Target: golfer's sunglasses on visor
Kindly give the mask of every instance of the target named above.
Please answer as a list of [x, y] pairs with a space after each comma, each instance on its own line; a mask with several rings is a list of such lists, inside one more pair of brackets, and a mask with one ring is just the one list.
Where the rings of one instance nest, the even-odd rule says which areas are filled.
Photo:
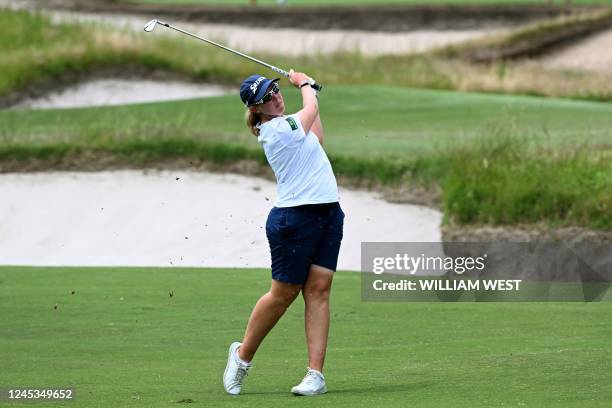
[[277, 94], [280, 92], [280, 88], [278, 84], [273, 82], [271, 90], [264, 95], [262, 99], [252, 104], [253, 105], [264, 104], [268, 102], [272, 99], [273, 94]]

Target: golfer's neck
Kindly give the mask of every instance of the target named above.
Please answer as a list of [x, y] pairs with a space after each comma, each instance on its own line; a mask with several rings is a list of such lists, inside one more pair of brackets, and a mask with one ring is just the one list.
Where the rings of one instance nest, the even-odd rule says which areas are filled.
[[261, 124], [265, 123], [277, 117], [282, 116], [280, 115], [274, 115], [262, 114], [261, 117]]

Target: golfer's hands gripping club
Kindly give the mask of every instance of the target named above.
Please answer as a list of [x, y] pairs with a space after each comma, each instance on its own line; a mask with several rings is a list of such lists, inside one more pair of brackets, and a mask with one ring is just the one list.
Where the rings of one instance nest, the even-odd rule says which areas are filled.
[[290, 70], [289, 73], [289, 80], [301, 92], [303, 108], [297, 113], [305, 134], [308, 134], [318, 116], [318, 107], [317, 92], [313, 87], [309, 86], [312, 80], [310, 77], [303, 73]]
[[308, 83], [313, 92], [316, 97], [318, 97], [318, 91], [321, 91], [321, 86], [317, 85], [315, 80], [304, 73], [300, 72], [295, 72], [292, 68], [289, 72], [289, 80], [296, 88], [300, 89], [303, 84]]

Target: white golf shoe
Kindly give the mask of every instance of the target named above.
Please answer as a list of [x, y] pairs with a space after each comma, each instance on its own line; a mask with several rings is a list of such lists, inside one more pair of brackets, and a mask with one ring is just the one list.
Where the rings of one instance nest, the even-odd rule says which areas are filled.
[[326, 393], [327, 389], [324, 377], [322, 373], [316, 370], [312, 369], [308, 367], [307, 372], [305, 376], [300, 384], [292, 388], [291, 392], [296, 395], [312, 396]]
[[243, 362], [237, 355], [237, 351], [241, 344], [240, 342], [235, 342], [230, 345], [228, 355], [228, 359], [225, 371], [223, 377], [223, 382], [226, 392], [232, 395], [240, 394], [243, 381], [247, 374], [251, 364]]

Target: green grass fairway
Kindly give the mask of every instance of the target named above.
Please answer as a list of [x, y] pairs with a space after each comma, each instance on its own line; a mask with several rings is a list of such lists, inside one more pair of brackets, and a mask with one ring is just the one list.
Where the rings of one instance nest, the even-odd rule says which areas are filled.
[[316, 399], [296, 398], [288, 392], [301, 378], [307, 363], [302, 319], [303, 307], [299, 298], [266, 340], [256, 358], [241, 397], [225, 396], [221, 382], [229, 342], [240, 339], [252, 306], [269, 285], [269, 270], [156, 268], [29, 268], [1, 267], [0, 272], [0, 362], [0, 387], [33, 386], [75, 386], [76, 403], [40, 403], [35, 406], [138, 407], [170, 407], [183, 400], [193, 399], [193, 406], [279, 406], [388, 407], [609, 407], [612, 396], [611, 303], [477, 303], [365, 303], [360, 300], [360, 276], [355, 273], [337, 273], [332, 294], [332, 322], [326, 368], [329, 393]]
[[[328, 86], [319, 99], [326, 133], [325, 144], [328, 153], [361, 157], [384, 156], [397, 156], [403, 158], [437, 148], [455, 147], [474, 138], [501, 133], [514, 135], [549, 146], [558, 146], [611, 143], [612, 104], [599, 102], [576, 101], [548, 98], [408, 89], [385, 86]], [[31, 145], [67, 142], [83, 146], [91, 145], [102, 140], [123, 143], [130, 140], [146, 140], [187, 138], [207, 142], [229, 142], [259, 148], [243, 122], [244, 110], [236, 91], [234, 95], [187, 101], [158, 103], [115, 107], [28, 111], [0, 111], [0, 147], [27, 142]], [[299, 109], [298, 93], [283, 82], [288, 113]]]

